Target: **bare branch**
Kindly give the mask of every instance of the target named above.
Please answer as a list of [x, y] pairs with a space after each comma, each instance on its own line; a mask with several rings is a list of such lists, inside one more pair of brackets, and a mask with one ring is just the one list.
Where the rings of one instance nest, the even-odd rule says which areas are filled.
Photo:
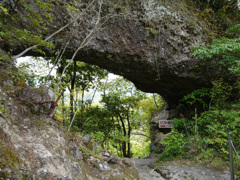
[[[13, 58], [14, 60], [22, 56], [29, 51], [39, 46], [41, 44], [37, 44], [37, 45], [32, 46], [26, 49], [22, 52], [19, 54], [15, 56], [13, 56]], [[63, 30], [67, 27], [75, 21], [73, 21], [69, 23], [62, 27], [58, 30], [46, 38], [44, 41], [47, 41], [57, 34]]]
[[[62, 31], [70, 25], [82, 17], [80, 14], [78, 17], [74, 19], [70, 22], [64, 26], [62, 27], [58, 30], [53, 33], [44, 40], [44, 41], [48, 41], [50, 39], [54, 36]], [[22, 52], [15, 56], [13, 56], [13, 58], [14, 60], [22, 56], [29, 51], [41, 45], [39, 44], [35, 44], [37, 45], [34, 45], [26, 49]], [[93, 0], [88, 6], [85, 10], [84, 13], [91, 7], [95, 0]]]
[[70, 131], [72, 124], [75, 118], [77, 113], [81, 107], [82, 106], [79, 106], [75, 113], [74, 114], [74, 115], [69, 126], [68, 131]]
[[[70, 37], [65, 46], [63, 50], [62, 49], [62, 46], [59, 53], [55, 60], [54, 64], [50, 70], [46, 79], [45, 84], [46, 84], [53, 69], [55, 67], [59, 64], [61, 58], [70, 42], [71, 38], [72, 37]], [[62, 51], [61, 53], [61, 49]]]
[[[99, 29], [97, 28], [99, 23], [101, 19], [100, 14], [101, 16], [101, 12], [102, 4], [103, 3], [101, 0], [99, 9], [98, 14], [98, 18], [96, 23], [94, 27], [86, 37], [78, 48], [74, 53], [70, 61], [64, 68], [62, 72], [62, 74], [60, 80], [60, 82], [66, 70], [73, 62], [75, 58], [75, 57], [79, 51], [83, 48], [92, 40], [94, 36], [91, 35]], [[103, 25], [102, 23], [101, 25]]]

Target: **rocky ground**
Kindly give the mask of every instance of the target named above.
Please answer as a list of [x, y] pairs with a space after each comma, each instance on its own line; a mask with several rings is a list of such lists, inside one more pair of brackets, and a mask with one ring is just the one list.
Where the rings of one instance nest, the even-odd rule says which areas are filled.
[[158, 165], [155, 163], [157, 159], [158, 158], [148, 158], [144, 159], [134, 159], [140, 177], [144, 180], [229, 180], [230, 178], [230, 173], [227, 171], [223, 171], [212, 168], [209, 168], [205, 166], [197, 165], [181, 165], [177, 166], [169, 165]]

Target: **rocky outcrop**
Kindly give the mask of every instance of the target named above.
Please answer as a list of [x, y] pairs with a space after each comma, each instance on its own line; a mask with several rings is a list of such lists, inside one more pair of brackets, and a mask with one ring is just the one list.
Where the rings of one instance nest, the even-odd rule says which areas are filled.
[[[47, 179], [56, 180], [80, 180], [111, 179], [125, 179], [131, 180], [138, 179], [138, 175], [133, 163], [126, 164], [125, 161], [107, 152], [102, 155], [95, 153], [91, 146], [86, 146], [91, 144], [91, 139], [89, 136], [83, 137], [75, 135], [65, 131], [59, 123], [48, 117], [47, 113], [50, 108], [49, 103], [40, 104], [37, 102], [51, 101], [55, 101], [55, 92], [44, 85], [39, 88], [33, 88], [28, 86], [17, 76], [17, 72], [13, 71], [15, 68], [11, 67], [12, 63], [2, 63], [0, 66], [0, 180], [11, 179], [34, 179], [43, 180]], [[5, 68], [1, 68], [3, 64], [12, 70], [7, 72]], [[11, 61], [6, 59], [6, 62]], [[100, 153], [99, 148], [97, 153]], [[14, 73], [16, 76], [12, 76]], [[106, 159], [106, 153], [108, 156]]]
[[159, 128], [159, 120], [171, 120], [177, 117], [178, 113], [177, 114], [177, 110], [164, 110], [156, 112], [155, 112], [152, 117], [150, 122], [151, 128], [151, 142], [150, 149], [151, 153], [162, 153], [165, 148], [166, 147], [162, 145], [161, 142], [164, 138], [170, 134], [171, 130], [170, 128]]
[[[205, 45], [209, 41], [213, 31], [211, 25], [199, 15], [199, 10], [195, 8], [191, 1], [183, 0], [174, 0], [170, 1], [160, 0], [136, 0], [138, 1], [125, 0], [119, 1], [116, 5], [112, 1], [104, 0], [100, 14], [98, 17], [97, 11], [100, 6], [97, 2], [88, 9], [85, 0], [72, 5], [76, 8], [80, 18], [62, 31], [57, 35], [52, 38], [57, 50], [69, 40], [69, 44], [66, 48], [64, 55], [67, 58], [72, 58], [74, 52], [82, 45], [84, 45], [75, 56], [75, 60], [84, 61], [88, 63], [94, 64], [106, 69], [113, 73], [121, 75], [133, 82], [140, 90], [148, 92], [160, 93], [171, 106], [175, 105], [180, 98], [187, 93], [197, 88], [210, 85], [211, 80], [215, 78], [220, 72], [208, 70], [207, 65], [200, 64], [194, 59], [189, 57], [193, 46]], [[50, 34], [71, 21], [70, 14], [63, 6], [68, 2], [54, 2], [50, 10], [53, 17], [53, 25], [48, 27], [48, 33]], [[6, 41], [1, 43], [1, 47], [7, 50], [11, 49], [13, 54], [17, 54], [23, 50], [22, 46], [13, 43], [9, 44]], [[95, 27], [99, 17], [101, 25], [90, 37], [86, 39]], [[39, 54], [34, 51], [30, 51], [24, 55], [38, 56]], [[31, 28], [24, 22], [20, 22], [24, 28]], [[46, 51], [46, 56], [53, 56], [52, 52]], [[87, 44], [83, 43], [90, 40]]]
[[33, 115], [29, 116], [18, 114], [20, 117], [19, 119], [13, 116], [0, 117], [0, 122], [1, 126], [0, 133], [1, 134], [0, 141], [0, 179], [48, 179], [57, 180], [57, 179], [68, 180], [115, 179], [120, 179], [124, 178], [129, 180], [138, 179], [138, 175], [135, 169], [134, 164], [130, 165], [125, 165], [120, 158], [113, 164], [112, 161], [108, 161], [104, 160], [104, 156], [98, 155], [98, 157], [90, 156], [83, 151], [84, 148], [87, 152], [87, 148], [83, 146], [82, 141], [79, 137], [75, 137], [63, 131], [58, 124], [51, 119], [44, 116]]

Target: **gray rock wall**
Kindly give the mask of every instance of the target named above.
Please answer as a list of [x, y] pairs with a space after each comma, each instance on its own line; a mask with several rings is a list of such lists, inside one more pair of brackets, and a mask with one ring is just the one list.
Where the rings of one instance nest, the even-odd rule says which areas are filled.
[[159, 128], [159, 120], [171, 120], [177, 117], [178, 113], [177, 114], [177, 110], [165, 110], [161, 111], [154, 113], [150, 122], [151, 128], [151, 142], [150, 149], [151, 153], [159, 153], [163, 152], [164, 148], [165, 148], [161, 143], [162, 140], [167, 136], [168, 136], [171, 131], [171, 129], [169, 128]]

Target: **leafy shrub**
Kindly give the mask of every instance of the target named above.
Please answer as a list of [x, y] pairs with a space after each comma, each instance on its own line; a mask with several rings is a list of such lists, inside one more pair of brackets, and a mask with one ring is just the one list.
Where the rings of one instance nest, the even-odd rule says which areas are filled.
[[177, 157], [177, 158], [181, 158], [185, 156], [187, 151], [188, 151], [189, 143], [188, 139], [187, 139], [186, 135], [183, 134], [178, 132], [177, 130], [173, 128], [171, 134], [165, 138], [164, 139], [161, 143], [166, 146], [166, 148], [163, 153], [158, 156], [159, 158], [159, 160], [170, 160]]
[[[182, 118], [174, 119], [173, 122], [174, 128], [171, 135], [164, 139], [162, 143], [166, 146], [165, 151], [159, 156], [160, 160], [167, 160], [177, 158], [189, 158], [209, 163], [214, 167], [227, 165], [229, 156], [228, 148], [228, 132], [232, 133], [232, 139], [238, 153], [240, 153], [240, 110], [239, 112], [240, 106], [239, 98], [232, 99], [234, 89], [239, 95], [239, 87], [238, 83], [232, 86], [231, 86], [222, 79], [220, 79], [213, 82], [213, 87], [207, 90], [201, 89], [187, 95], [181, 100], [181, 108], [202, 108], [207, 107], [204, 111], [197, 114], [195, 110], [195, 116], [192, 118]], [[234, 154], [235, 163], [240, 163]], [[205, 99], [209, 99], [208, 104], [206, 103]]]

